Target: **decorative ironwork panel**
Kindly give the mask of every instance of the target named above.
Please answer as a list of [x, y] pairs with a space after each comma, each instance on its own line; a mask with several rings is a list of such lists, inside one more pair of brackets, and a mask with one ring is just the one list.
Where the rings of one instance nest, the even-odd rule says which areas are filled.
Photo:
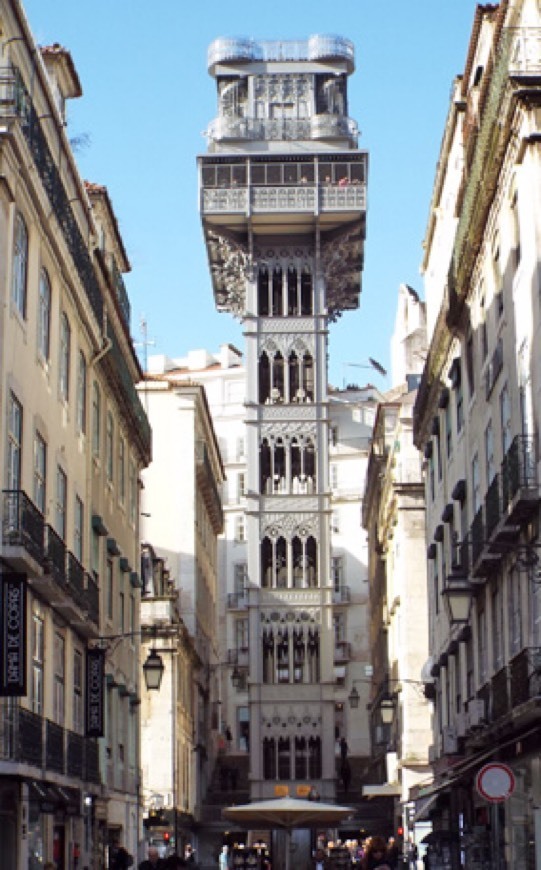
[[58, 585], [64, 587], [66, 583], [66, 546], [62, 539], [50, 525], [45, 526], [45, 571], [52, 576]]
[[351, 185], [342, 187], [338, 185], [324, 186], [321, 189], [321, 211], [338, 211], [342, 210], [355, 211], [362, 211], [366, 210], [366, 189], [364, 185]]
[[99, 750], [97, 738], [86, 738], [84, 742], [85, 754], [85, 777], [86, 781], [97, 784], [101, 783], [100, 767], [99, 762]]
[[248, 190], [245, 188], [232, 188], [228, 189], [220, 188], [205, 188], [203, 191], [203, 213], [239, 213], [246, 214], [248, 207]]
[[44, 520], [42, 514], [22, 490], [3, 490], [3, 501], [2, 537], [4, 546], [21, 546], [38, 562], [42, 562], [44, 550]]
[[496, 473], [487, 491], [485, 501], [486, 534], [489, 539], [501, 518], [500, 491], [500, 476]]
[[40, 767], [43, 765], [43, 717], [30, 711], [20, 707], [18, 710], [18, 715], [16, 719], [18, 727], [18, 745], [17, 760], [23, 762]]
[[63, 774], [65, 761], [64, 752], [64, 729], [56, 723], [46, 719], [46, 767]]
[[316, 205], [316, 190], [314, 186], [302, 185], [298, 187], [279, 186], [275, 187], [256, 187], [252, 189], [252, 204], [254, 212], [288, 212], [314, 212]]
[[508, 672], [506, 666], [494, 675], [491, 682], [492, 704], [492, 714], [493, 720], [497, 720], [509, 712]]
[[80, 778], [83, 778], [84, 762], [84, 738], [79, 734], [68, 730], [67, 735], [67, 771], [68, 775]]
[[67, 581], [72, 596], [74, 600], [81, 608], [85, 609], [87, 600], [85, 586], [85, 572], [83, 566], [77, 559], [74, 554], [68, 551], [67, 556]]

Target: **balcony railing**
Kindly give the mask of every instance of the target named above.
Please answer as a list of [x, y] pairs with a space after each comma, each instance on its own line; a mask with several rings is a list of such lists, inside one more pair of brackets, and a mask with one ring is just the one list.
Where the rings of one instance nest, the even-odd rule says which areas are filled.
[[64, 773], [65, 760], [64, 753], [64, 729], [56, 723], [46, 719], [46, 767], [59, 773]]
[[45, 553], [44, 566], [46, 574], [52, 576], [57, 584], [64, 587], [66, 583], [66, 547], [64, 541], [50, 525], [46, 525], [45, 530]]
[[84, 774], [84, 739], [82, 735], [72, 731], [67, 731], [67, 774], [82, 779]]
[[505, 666], [493, 676], [491, 682], [491, 688], [492, 704], [491, 708], [492, 714], [492, 720], [495, 721], [507, 714], [510, 710], [509, 699], [508, 670]]
[[361, 212], [366, 210], [366, 189], [364, 184], [353, 184], [341, 187], [337, 184], [324, 186], [307, 185], [289, 186], [284, 185], [266, 186], [255, 186], [251, 188], [204, 188], [202, 192], [202, 210], [204, 214], [247, 214], [250, 208], [254, 213], [283, 212], [314, 214], [319, 210], [323, 212]]
[[485, 499], [486, 534], [488, 539], [490, 538], [501, 518], [500, 480], [499, 474], [496, 474], [488, 488]]
[[502, 509], [509, 514], [519, 514], [526, 509], [535, 507], [539, 500], [539, 491], [536, 468], [535, 444], [533, 436], [516, 436], [513, 441], [504, 459], [501, 472], [502, 482]]
[[484, 545], [484, 534], [483, 513], [482, 508], [479, 508], [474, 518], [471, 528], [472, 560], [472, 565], [476, 565], [483, 551]]
[[516, 710], [518, 706], [541, 694], [541, 648], [525, 648], [511, 660], [509, 665], [510, 677], [510, 701], [512, 709]]
[[67, 556], [67, 583], [74, 601], [82, 609], [86, 609], [87, 603], [87, 598], [85, 586], [85, 573], [83, 565], [80, 563], [73, 553], [68, 551]]
[[22, 547], [37, 562], [41, 563], [44, 551], [44, 517], [23, 490], [3, 490], [2, 541], [4, 547]]
[[4, 699], [0, 707], [0, 760], [19, 762], [41, 768], [43, 764], [43, 717], [21, 707], [17, 701], [10, 699]]

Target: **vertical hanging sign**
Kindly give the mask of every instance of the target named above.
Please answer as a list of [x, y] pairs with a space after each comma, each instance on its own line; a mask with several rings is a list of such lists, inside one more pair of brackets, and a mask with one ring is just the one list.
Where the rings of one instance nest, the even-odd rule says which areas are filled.
[[94, 648], [87, 650], [86, 661], [86, 702], [85, 733], [86, 737], [104, 737], [104, 677], [105, 649]]
[[26, 576], [22, 574], [9, 573], [0, 576], [0, 696], [26, 696], [27, 627], [26, 606]]

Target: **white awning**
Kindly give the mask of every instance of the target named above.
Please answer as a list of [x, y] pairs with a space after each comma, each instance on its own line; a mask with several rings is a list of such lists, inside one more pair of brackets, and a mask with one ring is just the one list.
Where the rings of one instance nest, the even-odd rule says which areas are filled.
[[413, 816], [413, 823], [425, 819], [426, 819], [431, 808], [438, 799], [440, 793], [439, 791], [425, 797], [417, 799], [415, 802], [415, 810]]
[[385, 783], [381, 784], [376, 784], [363, 786], [362, 791], [363, 797], [373, 798], [374, 797], [390, 797], [401, 796], [402, 792], [401, 784], [397, 783]]

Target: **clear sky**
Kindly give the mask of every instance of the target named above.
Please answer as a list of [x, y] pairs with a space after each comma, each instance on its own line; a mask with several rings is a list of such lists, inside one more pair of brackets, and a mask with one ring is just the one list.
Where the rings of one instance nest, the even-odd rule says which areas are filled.
[[382, 389], [390, 383], [374, 372], [354, 370], [345, 363], [364, 364], [370, 355], [388, 368], [399, 283], [406, 282], [424, 296], [419, 268], [433, 182], [453, 78], [463, 70], [476, 4], [473, 0], [266, 0], [205, 0], [22, 0], [30, 25], [38, 44], [62, 43], [71, 53], [83, 87], [83, 98], [69, 102], [69, 137], [86, 136], [87, 144], [77, 152], [82, 177], [108, 187], [133, 271], [125, 277], [132, 306], [132, 336], [141, 342], [140, 321], [146, 317], [151, 345], [147, 352], [177, 357], [196, 347], [216, 351], [221, 343], [230, 342], [243, 349], [242, 326], [228, 314], [215, 312], [198, 210], [196, 156], [207, 149], [202, 133], [216, 114], [216, 93], [206, 65], [207, 46], [218, 36], [245, 36], [263, 39], [305, 39], [314, 33], [343, 35], [355, 42], [356, 70], [349, 83], [349, 113], [358, 123], [362, 134], [358, 145], [370, 151], [366, 256], [360, 309], [346, 314], [331, 329], [329, 372], [331, 382], [340, 387], [344, 381], [371, 382]]

